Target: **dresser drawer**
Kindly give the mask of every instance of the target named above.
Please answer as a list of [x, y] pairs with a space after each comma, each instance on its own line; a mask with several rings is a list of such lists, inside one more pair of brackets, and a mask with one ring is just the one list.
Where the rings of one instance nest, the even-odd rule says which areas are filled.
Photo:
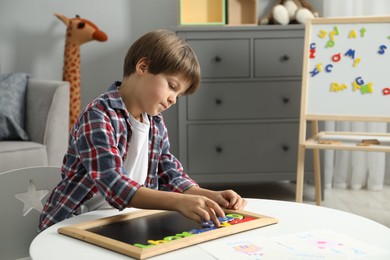
[[188, 128], [188, 171], [193, 174], [206, 173], [271, 172], [287, 172], [296, 171], [297, 159], [298, 127], [298, 123], [277, 123], [273, 124], [221, 124], [199, 125], [190, 125]]
[[213, 40], [186, 40], [195, 52], [199, 60], [202, 73], [202, 78], [244, 78], [250, 76], [250, 39], [217, 39]]
[[301, 85], [300, 81], [266, 81], [262, 82], [223, 82], [203, 83], [199, 90], [193, 95], [185, 97], [187, 100], [187, 120], [225, 120], [230, 119], [234, 120], [241, 119], [299, 118], [300, 104], [300, 90]]
[[272, 38], [270, 39], [254, 39], [254, 53], [255, 57], [254, 66], [254, 73], [255, 77], [277, 77], [300, 76], [302, 72], [303, 56], [303, 38], [295, 38], [277, 39]]

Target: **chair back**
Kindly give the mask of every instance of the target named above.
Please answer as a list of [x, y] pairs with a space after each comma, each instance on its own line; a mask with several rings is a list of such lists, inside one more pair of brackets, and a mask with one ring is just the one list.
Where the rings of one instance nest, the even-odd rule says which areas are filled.
[[1, 210], [0, 217], [0, 259], [8, 260], [11, 259], [17, 259], [29, 257], [29, 246], [37, 234], [38, 221], [42, 208], [51, 192], [54, 187], [58, 184], [61, 179], [60, 172], [60, 167], [32, 167], [13, 170], [0, 173], [0, 206]]

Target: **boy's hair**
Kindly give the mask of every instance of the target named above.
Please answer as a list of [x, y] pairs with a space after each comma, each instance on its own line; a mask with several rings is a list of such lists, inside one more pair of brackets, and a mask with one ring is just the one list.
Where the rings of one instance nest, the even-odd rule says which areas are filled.
[[200, 66], [197, 58], [191, 47], [181, 38], [171, 31], [165, 30], [157, 30], [147, 33], [134, 42], [128, 51], [124, 60], [123, 76], [125, 77], [130, 75], [135, 72], [135, 67], [139, 60], [146, 57], [148, 61], [148, 71], [154, 75], [162, 73], [169, 75], [183, 74], [187, 81], [193, 82], [184, 94], [193, 94], [200, 85]]

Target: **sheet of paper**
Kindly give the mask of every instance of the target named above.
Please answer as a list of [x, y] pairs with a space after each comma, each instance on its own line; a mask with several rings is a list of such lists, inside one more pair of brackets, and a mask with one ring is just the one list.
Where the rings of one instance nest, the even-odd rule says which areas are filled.
[[307, 260], [330, 259], [334, 260], [343, 259], [386, 259], [386, 257], [390, 257], [390, 253], [374, 246], [350, 237], [341, 234], [326, 230], [316, 230], [306, 232], [291, 234], [283, 236], [271, 237], [267, 238], [263, 237], [258, 237], [230, 239], [217, 240], [198, 245], [204, 250], [217, 259], [231, 260], [238, 259], [264, 260], [269, 259]]

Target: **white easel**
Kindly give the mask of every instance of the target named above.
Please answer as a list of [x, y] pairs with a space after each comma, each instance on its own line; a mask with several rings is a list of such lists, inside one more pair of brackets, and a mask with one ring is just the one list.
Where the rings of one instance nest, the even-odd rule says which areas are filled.
[[[390, 17], [350, 17], [348, 18], [319, 18], [308, 21], [306, 27], [302, 87], [297, 173], [296, 202], [302, 202], [303, 194], [305, 149], [313, 149], [315, 192], [316, 204], [320, 206], [321, 200], [320, 162], [319, 149], [325, 149], [376, 152], [390, 152], [390, 133], [344, 132], [318, 132], [318, 121], [348, 121], [371, 122], [390, 122]], [[312, 135], [308, 139], [306, 131], [308, 121], [311, 121]]]

